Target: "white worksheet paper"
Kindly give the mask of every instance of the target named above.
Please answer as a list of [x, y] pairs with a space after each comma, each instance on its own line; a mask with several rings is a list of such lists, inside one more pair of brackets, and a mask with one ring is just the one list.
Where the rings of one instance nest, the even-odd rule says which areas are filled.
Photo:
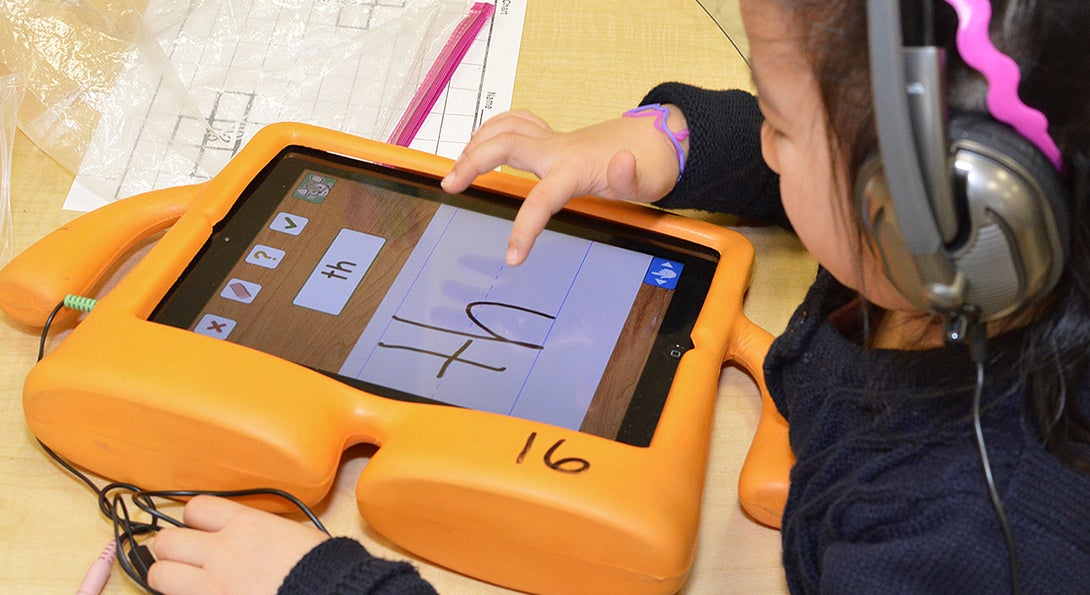
[[[151, 0], [144, 15], [163, 51], [162, 79], [155, 81], [139, 80], [150, 72], [146, 64], [120, 74], [115, 93], [151, 88], [146, 100], [133, 100], [132, 116], [123, 124], [100, 124], [63, 208], [82, 212], [150, 190], [202, 182], [214, 176], [262, 126], [281, 121], [305, 122], [381, 141], [391, 131], [430, 65], [420, 63], [426, 49], [417, 32], [429, 16], [427, 35], [448, 35], [453, 28], [440, 26], [458, 21], [472, 4], [453, 0], [318, 0]], [[433, 154], [456, 157], [474, 129], [490, 116], [509, 109], [527, 0], [500, 0], [491, 21], [482, 30], [410, 146]], [[437, 50], [447, 39], [431, 39], [430, 46]], [[402, 64], [406, 56], [416, 56], [417, 64]]]

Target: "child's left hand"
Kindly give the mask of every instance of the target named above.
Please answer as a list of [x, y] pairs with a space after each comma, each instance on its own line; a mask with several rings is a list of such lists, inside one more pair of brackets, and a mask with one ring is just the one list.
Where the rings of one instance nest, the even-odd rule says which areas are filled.
[[[510, 266], [518, 265], [526, 258], [536, 238], [546, 226], [550, 218], [574, 197], [591, 194], [607, 198], [652, 202], [665, 196], [675, 185], [679, 174], [679, 162], [674, 148], [650, 118], [620, 117], [566, 133], [556, 132], [540, 117], [524, 110], [496, 115], [478, 128], [442, 183], [443, 189], [454, 194], [464, 191], [477, 176], [504, 164], [535, 174], [541, 180], [527, 194], [514, 220], [505, 259]], [[674, 109], [671, 126], [679, 129], [688, 127], [679, 109]]]
[[328, 538], [325, 534], [312, 527], [228, 500], [209, 496], [199, 496], [192, 499], [184, 508], [183, 521], [190, 529], [167, 527], [158, 532], [150, 547], [158, 560], [149, 568], [148, 581], [151, 587], [166, 594], [215, 594], [276, 593], [284, 579], [295, 565], [305, 554]]

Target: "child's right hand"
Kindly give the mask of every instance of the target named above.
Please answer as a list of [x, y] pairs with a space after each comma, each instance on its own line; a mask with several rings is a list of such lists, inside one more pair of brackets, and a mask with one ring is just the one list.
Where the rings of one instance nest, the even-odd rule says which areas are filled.
[[[533, 173], [541, 180], [527, 196], [515, 219], [505, 260], [511, 265], [521, 264], [551, 216], [562, 208], [571, 198], [590, 194], [608, 198], [652, 202], [664, 196], [672, 189], [679, 175], [676, 153], [668, 138], [654, 127], [654, 117], [622, 117], [568, 133], [557, 133], [540, 118], [528, 112], [510, 112], [492, 118], [478, 129], [442, 183], [444, 190], [453, 194], [465, 190], [477, 176], [504, 164]], [[671, 129], [678, 130], [685, 126], [683, 115], [675, 107], [669, 122]]]
[[309, 551], [327, 539], [327, 535], [312, 527], [226, 499], [208, 496], [197, 496], [186, 504], [183, 515], [186, 528], [164, 527], [155, 537], [151, 547], [157, 561], [151, 565], [148, 575], [149, 585], [158, 592], [170, 594], [229, 593], [233, 595], [275, 593], [293, 568]]

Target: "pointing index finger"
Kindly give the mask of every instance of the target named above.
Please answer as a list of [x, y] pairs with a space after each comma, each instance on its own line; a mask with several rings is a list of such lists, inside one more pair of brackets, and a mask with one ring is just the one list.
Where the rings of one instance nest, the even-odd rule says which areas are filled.
[[560, 210], [573, 197], [577, 184], [577, 179], [564, 171], [558, 171], [543, 179], [530, 190], [519, 209], [513, 223], [506, 256], [506, 263], [515, 267], [525, 261], [536, 239], [545, 228], [553, 215]]

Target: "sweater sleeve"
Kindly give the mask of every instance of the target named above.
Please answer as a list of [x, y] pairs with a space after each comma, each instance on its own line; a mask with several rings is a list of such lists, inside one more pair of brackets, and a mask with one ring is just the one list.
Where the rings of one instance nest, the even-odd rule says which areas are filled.
[[307, 553], [290, 572], [278, 590], [278, 595], [366, 594], [373, 595], [435, 595], [436, 591], [417, 572], [409, 563], [381, 559], [371, 556], [359, 542], [346, 537], [338, 537], [327, 540]]
[[690, 132], [690, 148], [684, 173], [672, 191], [656, 204], [666, 208], [685, 208], [720, 212], [767, 220], [788, 227], [779, 194], [778, 176], [767, 167], [761, 154], [760, 131], [763, 120], [754, 96], [742, 90], [708, 90], [684, 84], [671, 82], [658, 85], [647, 94], [641, 103], [673, 104], [679, 107], [687, 119]]

